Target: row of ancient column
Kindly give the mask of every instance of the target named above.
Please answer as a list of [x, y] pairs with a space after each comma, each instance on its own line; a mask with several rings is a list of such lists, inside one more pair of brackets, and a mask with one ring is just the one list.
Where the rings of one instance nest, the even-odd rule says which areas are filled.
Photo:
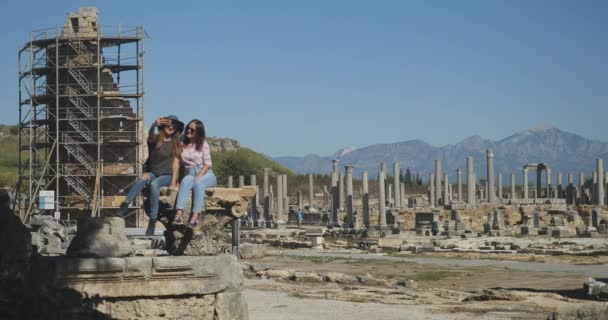
[[[551, 183], [551, 169], [546, 167], [547, 179], [546, 198], [566, 198], [568, 203], [590, 203], [598, 205], [604, 204], [608, 205], [608, 171], [604, 171], [602, 159], [596, 159], [596, 171], [593, 172], [590, 199], [585, 199], [584, 184], [584, 176], [582, 171], [579, 175], [579, 187], [574, 186], [572, 173], [568, 173], [568, 185], [566, 189], [562, 189], [562, 173], [558, 171], [557, 176], [557, 188], [552, 188]], [[451, 197], [450, 187], [447, 174], [442, 177], [441, 166], [441, 160], [435, 160], [435, 173], [430, 175], [430, 188], [429, 197], [431, 206], [436, 206], [447, 204]], [[497, 175], [497, 184], [494, 183], [494, 150], [487, 150], [487, 180], [485, 186], [480, 193], [480, 198], [491, 203], [496, 202], [496, 194], [499, 199], [503, 199], [503, 184], [502, 173]], [[476, 180], [472, 157], [467, 157], [466, 161], [467, 169], [467, 203], [476, 204]], [[524, 165], [523, 174], [523, 182], [522, 193], [523, 199], [529, 199], [528, 174], [528, 168]], [[461, 169], [457, 168], [457, 200], [462, 202], [462, 188]], [[517, 198], [515, 176], [511, 173], [510, 180], [511, 198]], [[537, 181], [536, 196], [540, 198], [542, 189], [540, 175], [541, 170], [537, 169]]]

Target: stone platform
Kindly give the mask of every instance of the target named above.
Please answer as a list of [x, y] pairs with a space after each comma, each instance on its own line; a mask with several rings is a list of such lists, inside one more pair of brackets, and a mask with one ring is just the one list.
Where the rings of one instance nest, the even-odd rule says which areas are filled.
[[[241, 268], [235, 256], [225, 254], [216, 256], [180, 257], [146, 257], [98, 258], [41, 257], [38, 262], [39, 277], [47, 279], [52, 287], [73, 290], [85, 297], [96, 299], [95, 310], [114, 319], [139, 318], [136, 313], [140, 313], [141, 318], [171, 318], [185, 311], [187, 316], [198, 319], [248, 319], [247, 305], [240, 292], [243, 279]], [[193, 314], [186, 310], [172, 310], [182, 308], [188, 302], [196, 306]], [[154, 306], [164, 305], [164, 310], [160, 310]]]

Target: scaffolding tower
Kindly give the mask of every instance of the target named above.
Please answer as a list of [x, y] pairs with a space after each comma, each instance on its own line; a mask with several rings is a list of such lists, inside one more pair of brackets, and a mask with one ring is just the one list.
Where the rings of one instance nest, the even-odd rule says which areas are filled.
[[[144, 64], [144, 27], [102, 26], [97, 23], [97, 8], [81, 8], [75, 13], [69, 13], [63, 27], [32, 31], [29, 40], [19, 51], [19, 176], [14, 205], [24, 219], [41, 209], [37, 204], [40, 191], [54, 191], [54, 212], [66, 221], [85, 214], [96, 216], [115, 215], [130, 186], [141, 173], [143, 160]], [[141, 225], [140, 205], [136, 205], [129, 213], [127, 224]]]

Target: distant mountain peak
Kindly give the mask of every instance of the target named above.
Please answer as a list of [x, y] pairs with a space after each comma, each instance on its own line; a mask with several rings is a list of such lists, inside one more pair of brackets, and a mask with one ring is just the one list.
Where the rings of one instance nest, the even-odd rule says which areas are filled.
[[351, 153], [357, 149], [354, 147], [347, 147], [345, 148], [339, 149], [333, 156], [336, 158], [344, 156]]
[[469, 156], [473, 157], [476, 164], [474, 169], [480, 178], [486, 176], [486, 149], [495, 150], [495, 170], [504, 174], [520, 172], [523, 164], [536, 161], [548, 161], [552, 167], [563, 172], [575, 172], [595, 167], [595, 158], [608, 159], [608, 143], [590, 140], [582, 136], [559, 129], [551, 125], [542, 124], [516, 133], [498, 141], [487, 139], [477, 134], [471, 136], [458, 143], [435, 147], [421, 140], [411, 140], [385, 144], [376, 144], [357, 148], [345, 148], [338, 151], [333, 156], [314, 159], [306, 158], [289, 158], [277, 159], [278, 162], [297, 172], [304, 173], [327, 173], [331, 171], [331, 160], [337, 158], [349, 165], [355, 165], [355, 175], [365, 170], [375, 172], [383, 160], [389, 163], [397, 161], [408, 167], [414, 172], [428, 174], [434, 170], [434, 160], [442, 159], [442, 170], [451, 175], [450, 179], [455, 178], [456, 170], [461, 167], [465, 158]]
[[538, 132], [542, 132], [547, 131], [552, 129], [556, 129], [556, 127], [550, 124], [546, 123], [542, 123], [527, 129], [524, 131]]

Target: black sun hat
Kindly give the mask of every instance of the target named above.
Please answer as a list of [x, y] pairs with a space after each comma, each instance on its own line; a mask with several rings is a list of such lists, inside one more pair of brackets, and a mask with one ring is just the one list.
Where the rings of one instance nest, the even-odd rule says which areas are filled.
[[175, 130], [180, 134], [182, 134], [185, 126], [184, 123], [179, 120], [177, 116], [173, 115], [167, 115], [169, 116], [165, 116], [164, 118], [172, 120], [172, 124], [176, 125], [175, 126]]

